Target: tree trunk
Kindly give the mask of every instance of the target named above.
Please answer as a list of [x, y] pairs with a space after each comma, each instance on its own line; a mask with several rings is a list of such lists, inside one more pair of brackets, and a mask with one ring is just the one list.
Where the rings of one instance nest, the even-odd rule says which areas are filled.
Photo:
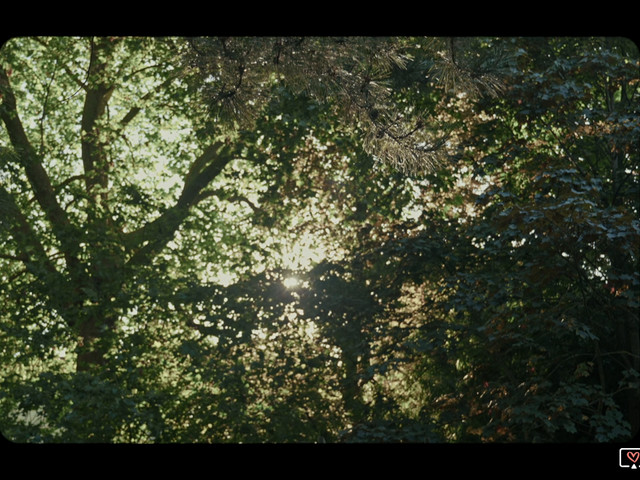
[[342, 394], [345, 408], [353, 424], [356, 425], [365, 421], [367, 416], [367, 406], [363, 400], [363, 391], [362, 387], [363, 383], [362, 374], [362, 370], [363, 360], [357, 356], [356, 351], [343, 351], [342, 360], [344, 367], [344, 377], [342, 383]]
[[[616, 325], [616, 349], [621, 353], [621, 364], [624, 369], [631, 370], [640, 373], [640, 334], [639, 321], [637, 313], [627, 308], [616, 308], [612, 311]], [[626, 390], [622, 406], [625, 417], [631, 426], [632, 436], [640, 431], [640, 388]], [[610, 255], [613, 271], [619, 276], [625, 274], [631, 277], [633, 272], [628, 271], [628, 267], [633, 264], [624, 252], [615, 251]], [[624, 281], [615, 280], [610, 282], [613, 288], [613, 295], [617, 295], [629, 287]]]
[[[625, 342], [629, 353], [630, 361], [630, 365], [635, 371], [640, 373], [640, 329], [638, 325], [638, 320], [634, 318], [628, 318], [625, 323], [626, 337]], [[640, 388], [630, 389], [627, 393], [627, 412], [628, 420], [631, 425], [631, 437], [635, 437], [640, 430]]]
[[79, 346], [76, 364], [76, 372], [89, 371], [104, 364], [106, 351], [104, 344], [104, 340], [100, 334], [100, 324], [103, 324], [95, 317], [84, 319], [80, 326], [79, 331]]

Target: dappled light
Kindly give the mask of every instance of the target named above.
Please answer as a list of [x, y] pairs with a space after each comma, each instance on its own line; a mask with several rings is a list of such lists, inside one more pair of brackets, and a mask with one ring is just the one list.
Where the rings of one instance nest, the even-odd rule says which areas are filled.
[[0, 48], [0, 431], [11, 441], [31, 443], [195, 443], [624, 444], [640, 430], [640, 156], [640, 57], [636, 46], [624, 38], [362, 37], [18, 37]]
[[290, 277], [286, 277], [283, 281], [283, 284], [289, 289], [295, 289], [301, 286], [302, 283], [300, 279], [294, 276], [288, 276]]

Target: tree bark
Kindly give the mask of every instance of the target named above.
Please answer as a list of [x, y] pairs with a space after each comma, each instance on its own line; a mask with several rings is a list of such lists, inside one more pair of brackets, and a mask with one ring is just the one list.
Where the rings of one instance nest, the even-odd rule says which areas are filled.
[[81, 136], [82, 158], [85, 174], [86, 189], [89, 195], [96, 184], [106, 189], [108, 184], [109, 165], [105, 153], [105, 144], [108, 140], [101, 137], [101, 132], [98, 124], [105, 111], [110, 98], [115, 88], [108, 77], [108, 66], [107, 61], [113, 47], [113, 43], [106, 39], [91, 40], [90, 63], [86, 88], [86, 93], [81, 122], [82, 138]]
[[[7, 227], [22, 243], [17, 258], [41, 280], [42, 291], [51, 306], [78, 336], [77, 371], [86, 371], [103, 364], [109, 347], [107, 337], [114, 327], [118, 315], [110, 307], [111, 299], [119, 294], [125, 282], [128, 269], [151, 261], [165, 246], [187, 217], [190, 209], [202, 198], [202, 192], [233, 158], [231, 150], [222, 141], [214, 142], [196, 158], [186, 176], [183, 189], [175, 204], [156, 219], [147, 223], [137, 231], [124, 234], [115, 226], [109, 211], [108, 189], [110, 170], [107, 146], [141, 109], [133, 107], [113, 131], [107, 123], [108, 104], [117, 83], [112, 66], [112, 54], [117, 41], [107, 38], [91, 39], [90, 59], [86, 82], [79, 83], [85, 94], [80, 123], [81, 158], [88, 201], [86, 223], [81, 226], [73, 224], [60, 204], [41, 157], [33, 147], [21, 122], [15, 95], [6, 72], [0, 68], [0, 118], [6, 127], [15, 155], [11, 159], [22, 166], [37, 202], [43, 211], [66, 262], [65, 267], [54, 263], [48, 258], [50, 248], [33, 228], [10, 193], [0, 188], [0, 211], [8, 215]], [[167, 86], [177, 75], [172, 75], [162, 85]], [[151, 92], [142, 99], [151, 97]]]

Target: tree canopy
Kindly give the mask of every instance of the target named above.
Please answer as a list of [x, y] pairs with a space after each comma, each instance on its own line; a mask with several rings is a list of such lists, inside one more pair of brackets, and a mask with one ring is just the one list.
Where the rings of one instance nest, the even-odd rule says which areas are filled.
[[625, 38], [211, 37], [27, 37], [10, 39], [0, 52], [0, 430], [16, 442], [184, 443], [257, 442], [619, 442], [631, 438], [640, 428], [639, 250], [640, 246], [640, 56], [635, 45]]

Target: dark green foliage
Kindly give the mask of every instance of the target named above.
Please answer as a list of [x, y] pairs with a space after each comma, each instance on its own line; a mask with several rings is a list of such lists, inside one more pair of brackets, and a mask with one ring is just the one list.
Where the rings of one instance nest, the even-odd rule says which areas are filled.
[[[450, 321], [423, 327], [425, 339], [411, 344], [429, 357], [443, 355], [445, 364], [454, 365], [456, 373], [443, 368], [443, 360], [428, 360], [423, 379], [429, 386], [454, 374], [459, 378], [444, 391], [460, 393], [457, 398], [447, 394], [447, 424], [464, 421], [469, 426], [457, 438], [502, 441], [606, 441], [626, 439], [638, 426], [638, 376], [638, 256], [640, 244], [638, 216], [638, 163], [637, 136], [628, 134], [638, 122], [636, 104], [625, 97], [605, 99], [595, 86], [605, 77], [600, 60], [608, 57], [610, 66], [624, 71], [609, 88], [637, 96], [637, 55], [628, 61], [610, 51], [589, 50], [586, 56], [565, 58], [560, 51], [574, 48], [570, 41], [552, 52], [556, 60], [541, 73], [536, 65], [521, 72], [528, 80], [517, 82], [497, 107], [500, 114], [477, 128], [493, 141], [480, 147], [474, 140], [474, 170], [495, 179], [484, 192], [468, 199], [485, 206], [478, 216], [463, 216], [466, 223], [452, 222], [437, 255], [425, 255], [424, 273], [441, 266], [444, 299], [430, 306]], [[586, 128], [584, 123], [604, 107], [616, 114], [605, 115], [597, 126]], [[580, 70], [590, 64], [590, 76], [567, 75], [567, 70]], [[597, 153], [592, 150], [597, 143], [609, 146]], [[418, 258], [412, 251], [406, 258], [414, 263]], [[511, 120], [510, 111], [524, 116]], [[413, 250], [423, 237], [417, 235]], [[442, 389], [433, 391], [436, 400]]]

